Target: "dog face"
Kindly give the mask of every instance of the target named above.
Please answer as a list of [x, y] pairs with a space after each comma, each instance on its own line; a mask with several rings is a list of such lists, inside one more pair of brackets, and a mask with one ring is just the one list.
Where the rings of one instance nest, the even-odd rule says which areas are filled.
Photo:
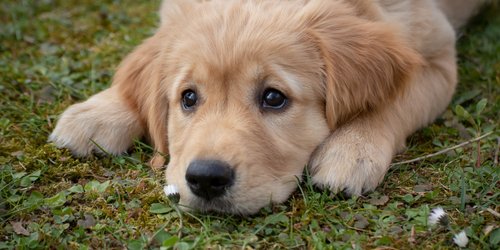
[[298, 84], [298, 83], [315, 77], [306, 78], [295, 72], [287, 71], [288, 67], [269, 59], [275, 57], [279, 60], [280, 54], [261, 58], [249, 58], [240, 63], [230, 67], [212, 68], [214, 62], [190, 61], [182, 71], [178, 81], [171, 85], [168, 92], [169, 108], [168, 123], [169, 152], [171, 156], [167, 169], [167, 182], [180, 188], [181, 203], [208, 210], [230, 211], [238, 213], [251, 213], [270, 202], [283, 202], [295, 188], [312, 151], [328, 134], [329, 130], [323, 113], [324, 105], [317, 90]]
[[150, 82], [148, 104], [138, 102], [138, 106], [149, 106], [147, 120], [151, 137], [157, 149], [165, 152], [167, 145], [170, 158], [166, 173], [168, 183], [179, 187], [180, 205], [204, 211], [217, 211], [244, 214], [254, 213], [267, 204], [283, 202], [296, 187], [313, 151], [338, 125], [365, 110], [375, 107], [401, 89], [415, 59], [405, 54], [414, 55], [391, 34], [389, 28], [355, 17], [353, 8], [334, 1], [212, 1], [200, 3], [193, 1], [165, 1], [161, 10], [162, 26], [149, 45], [154, 55], [144, 67]]

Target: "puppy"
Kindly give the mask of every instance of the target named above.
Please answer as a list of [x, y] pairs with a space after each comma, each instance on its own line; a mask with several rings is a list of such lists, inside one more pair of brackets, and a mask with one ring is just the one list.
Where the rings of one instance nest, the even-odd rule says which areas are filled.
[[309, 168], [314, 183], [321, 188], [357, 195], [375, 189], [382, 180], [394, 155], [404, 149], [405, 137], [431, 122], [448, 106], [457, 82], [455, 56], [455, 29], [463, 24], [478, 2], [467, 0], [454, 1], [410, 0], [297, 0], [285, 1], [263, 0], [202, 1], [188, 0], [164, 0], [160, 11], [161, 21], [158, 31], [126, 57], [117, 70], [111, 87], [95, 95], [86, 101], [69, 107], [62, 115], [49, 139], [57, 146], [69, 148], [76, 156], [85, 156], [102, 149], [113, 154], [121, 154], [131, 146], [134, 139], [148, 137], [157, 152], [152, 161], [153, 166], [162, 166], [168, 153], [169, 162], [166, 171], [167, 183], [177, 186], [180, 196], [180, 204], [191, 209], [242, 214], [255, 213], [266, 204], [284, 202], [297, 186], [305, 166]]

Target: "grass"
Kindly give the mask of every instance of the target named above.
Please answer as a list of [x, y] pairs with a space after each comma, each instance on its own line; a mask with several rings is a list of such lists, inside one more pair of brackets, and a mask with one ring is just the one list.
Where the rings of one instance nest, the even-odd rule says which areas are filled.
[[[213, 214], [206, 215], [182, 213], [162, 194], [163, 176], [155, 173], [145, 164], [151, 155], [151, 149], [139, 142], [129, 155], [118, 157], [91, 157], [87, 159], [74, 159], [69, 152], [46, 143], [47, 136], [54, 127], [58, 115], [71, 104], [82, 100], [107, 87], [118, 63], [135, 46], [154, 32], [159, 1], [147, 2], [127, 0], [79, 1], [45, 0], [40, 1], [9, 0], [0, 2], [0, 249], [55, 248], [59, 249], [142, 248], [184, 249], [199, 248], [315, 248], [319, 249], [410, 248], [452, 249], [452, 234], [465, 229], [470, 241], [467, 247], [471, 249], [498, 249], [500, 240], [500, 188], [498, 163], [500, 102], [500, 10], [498, 4], [490, 6], [464, 30], [458, 44], [460, 84], [453, 102], [440, 119], [409, 138], [407, 151], [394, 161], [402, 161], [433, 153], [489, 132], [494, 134], [480, 141], [422, 161], [393, 167], [380, 187], [365, 197], [347, 199], [314, 189], [307, 178], [286, 204], [266, 207], [257, 215], [245, 218]], [[450, 228], [428, 226], [427, 220], [430, 210], [442, 206], [449, 214]]]

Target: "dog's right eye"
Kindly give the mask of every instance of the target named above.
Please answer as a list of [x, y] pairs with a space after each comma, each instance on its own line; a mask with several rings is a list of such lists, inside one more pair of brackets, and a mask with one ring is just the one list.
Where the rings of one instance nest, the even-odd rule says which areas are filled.
[[192, 90], [187, 90], [182, 93], [182, 106], [184, 110], [192, 110], [195, 106], [197, 104], [198, 98], [196, 92], [195, 92]]

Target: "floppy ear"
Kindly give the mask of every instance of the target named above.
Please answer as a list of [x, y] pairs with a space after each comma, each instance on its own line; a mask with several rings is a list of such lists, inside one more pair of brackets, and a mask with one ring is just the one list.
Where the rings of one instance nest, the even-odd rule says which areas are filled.
[[168, 154], [168, 140], [167, 131], [168, 103], [167, 99], [166, 94], [161, 91], [160, 84], [162, 84], [161, 79], [158, 79], [153, 88], [154, 92], [149, 100], [148, 119], [148, 124], [149, 134], [153, 143], [155, 147], [155, 153], [153, 157], [150, 162], [150, 164], [154, 169], [158, 169], [165, 164], [165, 159], [164, 155]]
[[421, 63], [420, 56], [407, 45], [397, 34], [397, 29], [382, 22], [371, 21], [363, 17], [358, 17], [354, 8], [335, 1], [310, 1], [303, 10], [303, 20], [309, 37], [314, 40], [323, 60], [323, 70], [325, 82], [325, 92], [326, 117], [331, 130], [350, 119], [361, 112], [375, 108], [395, 96], [398, 92], [403, 91], [412, 74]]
[[166, 114], [168, 107], [166, 103], [159, 107], [157, 106], [158, 98], [156, 97], [158, 87], [161, 77], [161, 61], [162, 49], [166, 38], [162, 33], [162, 31], [158, 31], [154, 36], [147, 39], [123, 60], [118, 69], [113, 80], [113, 86], [117, 86], [119, 90], [129, 106], [138, 112], [142, 123], [148, 127], [150, 139], [155, 147], [156, 154], [151, 161], [152, 167], [158, 167], [163, 165], [163, 158], [160, 154], [167, 154], [167, 149]]
[[116, 73], [113, 81], [113, 85], [118, 85], [122, 95], [129, 105], [140, 114], [141, 120], [148, 128], [148, 135], [155, 148], [155, 153], [150, 163], [154, 169], [163, 166], [165, 160], [163, 155], [168, 153], [167, 130], [167, 121], [168, 103], [165, 96], [160, 92], [160, 88], [162, 65], [162, 53], [167, 50], [169, 35], [167, 34], [170, 30], [169, 25], [174, 25], [174, 20], [177, 24], [180, 18], [184, 18], [190, 10], [197, 0], [164, 0], [160, 9], [161, 26], [155, 35], [147, 39], [122, 61]]

